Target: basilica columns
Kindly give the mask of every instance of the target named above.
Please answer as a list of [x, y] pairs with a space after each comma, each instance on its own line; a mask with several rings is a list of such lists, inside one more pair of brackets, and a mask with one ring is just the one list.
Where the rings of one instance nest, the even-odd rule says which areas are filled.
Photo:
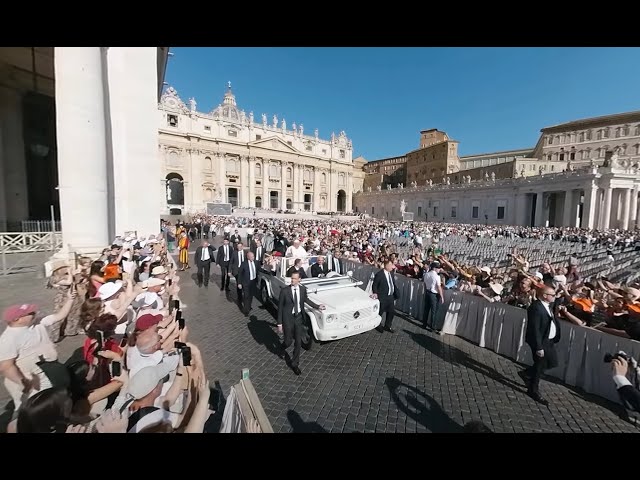
[[249, 199], [249, 184], [248, 157], [243, 155], [239, 156], [240, 166], [240, 184], [237, 188], [239, 195], [238, 206], [242, 208], [247, 208], [250, 206]]
[[314, 167], [313, 188], [313, 204], [312, 211], [320, 211], [320, 205], [321, 185], [321, 172], [318, 167]]
[[624, 190], [624, 197], [620, 196], [623, 202], [621, 228], [625, 230], [629, 228], [630, 213], [631, 207], [631, 198], [632, 190], [628, 188]]
[[255, 174], [255, 157], [251, 156], [248, 159], [249, 175], [248, 196], [249, 194], [248, 202], [248, 206], [252, 208], [255, 207], [255, 199], [256, 195], [255, 190], [255, 181], [256, 183]]
[[545, 207], [544, 196], [544, 192], [541, 191], [536, 194], [535, 220], [535, 227], [545, 227], [546, 225]]
[[56, 114], [59, 190], [63, 239], [63, 251], [72, 250], [99, 251], [112, 240], [109, 236], [109, 213], [106, 124], [104, 90], [103, 47], [55, 47], [55, 76]]
[[222, 203], [227, 203], [226, 177], [226, 162], [224, 154], [218, 152], [214, 154], [216, 161], [216, 167], [218, 178], [218, 187], [220, 190], [220, 197]]
[[286, 210], [287, 186], [287, 175], [286, 177], [287, 171], [288, 163], [284, 162], [280, 162], [281, 183], [280, 202], [280, 209]]
[[262, 208], [267, 209], [271, 208], [270, 206], [269, 189], [269, 162], [262, 159], [262, 203]]
[[581, 224], [581, 228], [588, 228], [590, 229], [595, 227], [595, 221], [597, 205], [598, 187], [592, 184], [585, 189], [584, 194], [584, 201]]
[[292, 206], [294, 210], [300, 209], [299, 200], [299, 190], [300, 164], [294, 164], [293, 167], [292, 177], [293, 179], [293, 196], [292, 200], [293, 204]]
[[630, 209], [631, 207], [629, 228], [633, 229], [634, 228], [638, 228], [637, 221], [638, 223], [638, 216], [639, 200], [638, 198], [639, 188], [637, 184], [632, 191], [632, 195]]
[[604, 199], [602, 209], [602, 220], [599, 226], [599, 229], [604, 230], [609, 228], [612, 206], [611, 207], [612, 195], [612, 189], [610, 185], [605, 187], [604, 192]]

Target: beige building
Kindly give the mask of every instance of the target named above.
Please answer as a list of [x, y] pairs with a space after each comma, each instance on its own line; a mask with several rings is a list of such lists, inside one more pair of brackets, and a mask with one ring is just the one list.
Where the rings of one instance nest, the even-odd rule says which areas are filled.
[[457, 181], [460, 168], [460, 163], [458, 155], [458, 146], [459, 142], [448, 138], [447, 134], [436, 129], [421, 131], [420, 148], [406, 154], [407, 162], [406, 166], [407, 178], [407, 183], [412, 184], [415, 182], [419, 185], [424, 185], [430, 180], [435, 183], [443, 182], [443, 177], [452, 176], [452, 181]]
[[400, 183], [406, 183], [406, 155], [398, 157], [392, 157], [368, 162], [364, 165], [363, 170], [365, 175], [364, 182], [364, 190], [368, 190], [368, 188], [376, 189], [377, 186], [389, 184], [395, 187]]
[[197, 112], [195, 99], [190, 99], [188, 107], [171, 87], [164, 92], [158, 107], [159, 137], [159, 152], [162, 174], [160, 181], [163, 187], [162, 213], [202, 212], [209, 202], [230, 203], [233, 207], [319, 211], [352, 211], [352, 194], [363, 188], [364, 177], [361, 166], [367, 161], [361, 158], [354, 160], [352, 143], [343, 130], [337, 135], [332, 133], [330, 140], [321, 139], [317, 128], [313, 135], [305, 134], [303, 125], [292, 122], [289, 128], [284, 117], [279, 121], [275, 114], [269, 122], [265, 113], [258, 118], [238, 108], [230, 83], [222, 103], [210, 113]]

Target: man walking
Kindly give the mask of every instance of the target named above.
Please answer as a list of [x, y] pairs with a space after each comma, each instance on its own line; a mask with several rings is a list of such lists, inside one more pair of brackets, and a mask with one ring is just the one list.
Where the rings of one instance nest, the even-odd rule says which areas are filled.
[[224, 290], [229, 291], [229, 283], [230, 279], [229, 274], [229, 269], [230, 261], [232, 253], [231, 244], [230, 246], [229, 241], [226, 237], [223, 241], [223, 245], [218, 248], [217, 253], [216, 263], [220, 266], [222, 279], [221, 284], [220, 291]]
[[244, 298], [244, 305], [243, 312], [247, 318], [248, 317], [252, 307], [252, 301], [257, 292], [257, 273], [258, 265], [254, 258], [254, 254], [248, 251], [246, 255], [247, 259], [240, 267], [238, 277], [239, 283], [238, 288], [242, 290]]
[[543, 286], [538, 292], [537, 298], [527, 310], [527, 326], [525, 340], [531, 349], [534, 363], [525, 370], [518, 372], [528, 387], [528, 395], [538, 403], [547, 406], [548, 402], [539, 394], [539, 381], [544, 371], [553, 368], [558, 364], [557, 355], [554, 345], [559, 342], [561, 335], [560, 325], [554, 315], [555, 290], [551, 287]]
[[239, 274], [240, 267], [245, 260], [245, 255], [244, 248], [242, 243], [236, 243], [236, 250], [233, 252], [230, 263], [230, 271], [229, 276], [232, 275], [236, 278], [236, 284], [237, 298], [238, 304], [242, 309], [242, 291], [240, 287]]
[[425, 287], [425, 302], [423, 322], [423, 328], [425, 329], [429, 328], [433, 330], [437, 329], [435, 324], [437, 317], [439, 304], [444, 302], [444, 297], [442, 285], [439, 274], [441, 266], [439, 262], [435, 261], [431, 263], [429, 271], [425, 273], [423, 280]]
[[253, 252], [256, 261], [258, 265], [262, 265], [264, 257], [265, 250], [260, 239], [255, 239], [252, 243], [251, 252]]
[[326, 306], [316, 304], [308, 298], [306, 288], [300, 284], [300, 276], [298, 272], [294, 272], [291, 276], [291, 284], [280, 291], [278, 313], [278, 331], [284, 334], [284, 340], [282, 346], [283, 353], [294, 341], [294, 349], [293, 356], [291, 360], [291, 368], [296, 375], [300, 375], [301, 371], [299, 367], [300, 348], [304, 337], [306, 338], [305, 343], [311, 344], [312, 340], [311, 338], [312, 332], [307, 332], [304, 323], [304, 304], [306, 303], [316, 309], [324, 310]]
[[210, 265], [214, 258], [213, 248], [205, 238], [196, 250], [194, 257], [194, 262], [197, 267], [197, 274], [198, 286], [202, 288], [204, 278], [204, 285], [207, 289], [208, 287], [210, 276]]
[[380, 302], [380, 315], [386, 312], [384, 328], [381, 323], [376, 329], [381, 333], [385, 330], [393, 334], [392, 324], [395, 313], [395, 301], [398, 297], [397, 289], [393, 273], [394, 265], [391, 260], [384, 261], [384, 268], [376, 273], [372, 285], [372, 298], [377, 298]]

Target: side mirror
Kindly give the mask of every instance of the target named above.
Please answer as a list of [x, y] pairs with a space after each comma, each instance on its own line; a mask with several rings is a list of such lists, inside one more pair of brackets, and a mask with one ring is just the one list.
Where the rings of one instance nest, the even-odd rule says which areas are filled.
[[352, 277], [353, 276], [353, 272], [352, 271], [348, 271], [347, 274], [348, 277]]

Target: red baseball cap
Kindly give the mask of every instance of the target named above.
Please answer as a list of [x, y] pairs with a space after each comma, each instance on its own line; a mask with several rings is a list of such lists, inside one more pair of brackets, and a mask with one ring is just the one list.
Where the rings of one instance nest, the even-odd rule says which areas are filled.
[[160, 323], [163, 319], [163, 314], [153, 314], [149, 313], [141, 316], [137, 319], [135, 328], [139, 331], [143, 331], [148, 329]]
[[37, 313], [38, 309], [38, 306], [34, 304], [16, 304], [18, 305], [13, 305], [5, 309], [3, 313], [3, 318], [6, 323], [11, 323], [20, 318], [28, 315]]

